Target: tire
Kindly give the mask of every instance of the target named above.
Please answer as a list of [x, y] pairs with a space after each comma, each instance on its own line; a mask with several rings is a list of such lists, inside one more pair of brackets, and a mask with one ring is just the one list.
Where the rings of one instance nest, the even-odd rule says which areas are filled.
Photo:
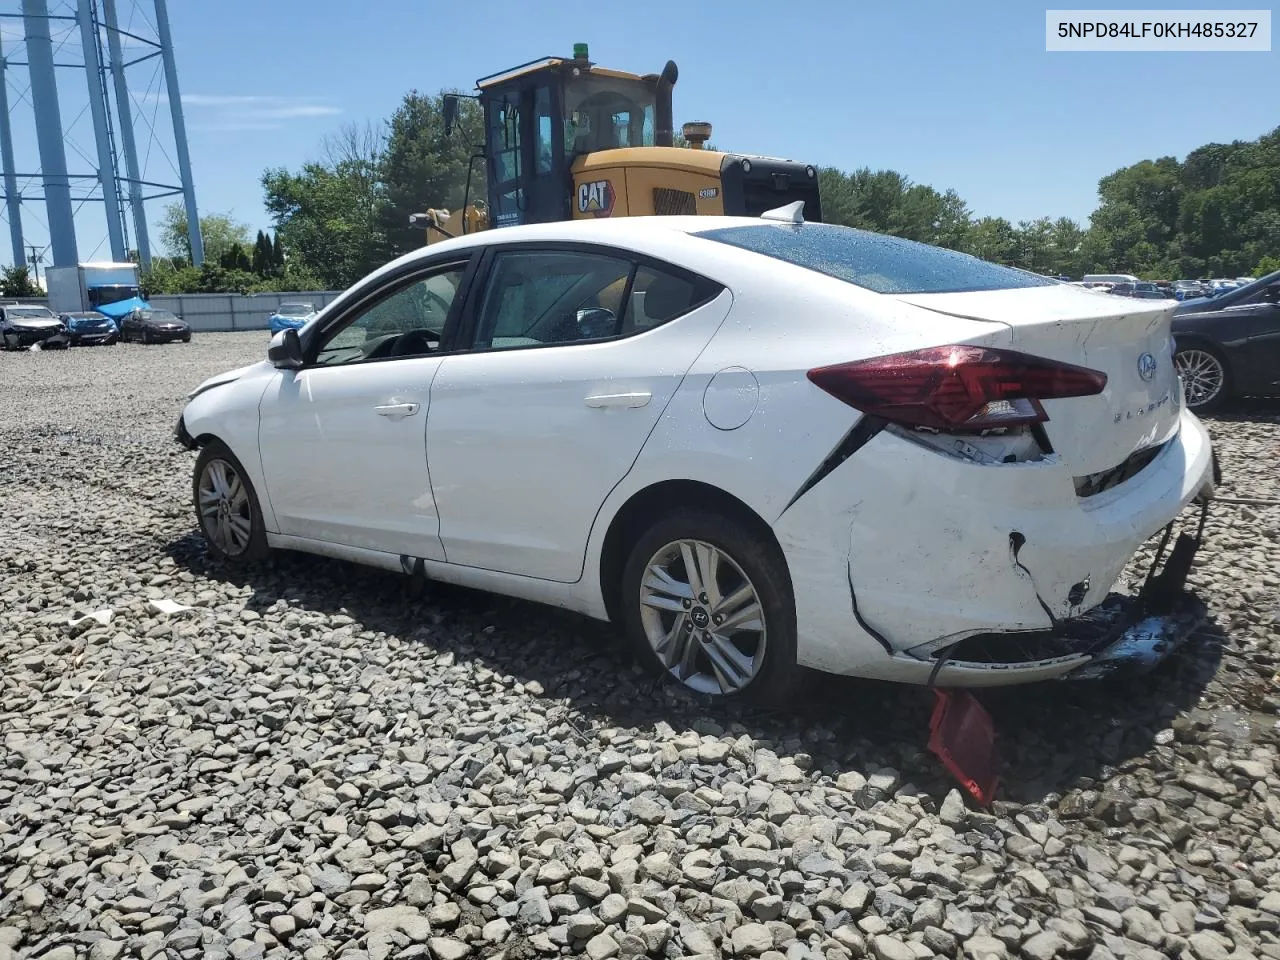
[[143, 345], [150, 345], [154, 343], [154, 339], [150, 331], [144, 329], [141, 337]]
[[[652, 669], [715, 701], [740, 700], [767, 706], [792, 706], [811, 674], [796, 662], [796, 621], [793, 595], [784, 560], [777, 548], [731, 516], [706, 509], [681, 508], [651, 523], [633, 544], [623, 568], [618, 609], [623, 628], [644, 663]], [[702, 575], [715, 557], [717, 587], [679, 600], [678, 595], [691, 587], [686, 564], [690, 556]], [[764, 616], [741, 620], [754, 604], [741, 600], [743, 588], [753, 593], [755, 606]], [[669, 590], [658, 577], [649, 573], [654, 569], [664, 570]], [[735, 619], [740, 625], [731, 633], [724, 632]], [[725, 617], [725, 625], [716, 630], [716, 617]], [[715, 610], [718, 594], [722, 611]]]
[[1174, 357], [1174, 364], [1182, 380], [1186, 407], [1196, 414], [1209, 413], [1219, 409], [1231, 398], [1232, 380], [1229, 367], [1223, 355], [1215, 348], [1199, 343], [1188, 343], [1178, 348]]
[[[200, 450], [193, 475], [192, 494], [197, 523], [208, 544], [210, 555], [234, 563], [253, 563], [265, 559], [269, 553], [260, 505], [254, 489], [241, 463], [221, 441], [213, 440]], [[231, 496], [219, 497], [221, 491], [229, 491]], [[206, 507], [202, 510], [202, 499], [206, 500]], [[220, 523], [219, 517], [225, 518], [225, 524]]]
[[190, 332], [182, 337], [182, 343], [190, 343], [192, 338]]

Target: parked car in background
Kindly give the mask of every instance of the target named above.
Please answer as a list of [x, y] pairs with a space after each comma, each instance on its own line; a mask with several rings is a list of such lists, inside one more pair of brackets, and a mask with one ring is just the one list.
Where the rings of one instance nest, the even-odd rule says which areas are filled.
[[1082, 277], [1082, 282], [1089, 284], [1104, 284], [1113, 285], [1123, 283], [1135, 283], [1140, 281], [1136, 276], [1123, 274], [1087, 274]]
[[1211, 298], [1184, 302], [1175, 309], [1172, 325], [1175, 344], [1174, 361], [1182, 380], [1187, 406], [1197, 413], [1208, 412], [1241, 395], [1264, 395], [1280, 393], [1280, 270], [1254, 282]]
[[177, 341], [191, 342], [191, 327], [178, 316], [167, 310], [152, 308], [134, 310], [123, 318], [120, 326], [119, 339], [137, 341], [147, 344]]
[[111, 345], [117, 342], [119, 330], [113, 319], [95, 311], [61, 313], [60, 318], [67, 328], [67, 336], [71, 346]]
[[1174, 298], [1183, 301], [1207, 296], [1208, 288], [1198, 280], [1179, 280], [1174, 283]]
[[1212, 488], [1212, 449], [1204, 426], [1178, 403], [1168, 329], [1173, 303], [1126, 303], [938, 247], [825, 223], [797, 223], [794, 204], [759, 218], [702, 216], [595, 219], [502, 228], [449, 239], [403, 256], [353, 285], [303, 329], [274, 335], [264, 361], [210, 378], [193, 391], [174, 432], [193, 451], [192, 507], [211, 554], [231, 562], [260, 560], [272, 547], [299, 550], [540, 601], [614, 622], [652, 666], [699, 694], [791, 703], [806, 668], [942, 687], [1030, 682], [1069, 674], [1101, 657], [1094, 633], [1047, 652], [1022, 640], [1096, 608], [1139, 546]]
[[5, 350], [23, 349], [38, 344], [44, 349], [66, 348], [68, 344], [66, 325], [49, 309], [37, 304], [0, 303], [0, 342]]
[[1113, 285], [1108, 292], [1117, 296], [1123, 296], [1138, 299], [1167, 299], [1166, 295], [1153, 283], [1140, 281], [1135, 283], [1124, 282]]
[[301, 329], [316, 313], [314, 305], [308, 302], [291, 302], [281, 304], [268, 318], [270, 331], [274, 334], [286, 329]]

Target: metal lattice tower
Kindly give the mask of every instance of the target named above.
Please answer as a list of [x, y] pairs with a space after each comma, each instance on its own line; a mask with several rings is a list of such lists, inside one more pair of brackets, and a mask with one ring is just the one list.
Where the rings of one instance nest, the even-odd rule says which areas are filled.
[[[145, 202], [169, 196], [183, 196], [193, 263], [202, 264], [203, 248], [166, 0], [0, 0], [0, 186], [3, 190], [0, 219], [7, 220], [14, 263], [41, 262], [47, 250], [55, 267], [95, 258], [105, 246], [114, 261], [130, 260], [132, 250], [144, 268], [152, 261]], [[24, 235], [24, 216], [46, 230], [48, 242], [43, 250]], [[76, 128], [86, 116], [92, 129], [93, 151], [81, 149]], [[58, 88], [60, 68], [77, 71], [83, 80]], [[169, 104], [169, 123], [158, 129], [156, 116], [164, 100]], [[68, 170], [68, 147], [88, 169]], [[167, 173], [151, 174], [150, 169], [167, 163]], [[137, 78], [150, 73], [149, 82], [142, 86]]]

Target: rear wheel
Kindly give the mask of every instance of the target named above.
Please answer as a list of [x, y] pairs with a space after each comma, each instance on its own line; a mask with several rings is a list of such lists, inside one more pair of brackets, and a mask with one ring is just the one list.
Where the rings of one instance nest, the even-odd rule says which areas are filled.
[[1186, 406], [1194, 413], [1206, 413], [1219, 408], [1230, 397], [1230, 374], [1225, 360], [1219, 352], [1205, 345], [1192, 344], [1178, 349], [1174, 358], [1174, 365], [1182, 381]]
[[193, 480], [193, 498], [198, 522], [213, 555], [225, 560], [248, 563], [264, 559], [268, 553], [265, 528], [258, 499], [242, 465], [221, 441], [212, 441], [201, 450], [196, 464]]
[[777, 549], [735, 518], [715, 512], [687, 509], [674, 512], [654, 523], [638, 538], [623, 569], [620, 611], [627, 634], [647, 663], [693, 691], [722, 700], [741, 699], [780, 707], [794, 701], [809, 673], [797, 664], [794, 601], [784, 562]]

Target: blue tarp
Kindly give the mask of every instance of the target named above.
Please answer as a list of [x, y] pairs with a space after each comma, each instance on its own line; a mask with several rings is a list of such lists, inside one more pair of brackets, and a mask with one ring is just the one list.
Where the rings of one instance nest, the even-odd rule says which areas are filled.
[[101, 305], [96, 308], [97, 311], [114, 319], [119, 320], [136, 309], [151, 309], [150, 304], [136, 296], [129, 299]]

